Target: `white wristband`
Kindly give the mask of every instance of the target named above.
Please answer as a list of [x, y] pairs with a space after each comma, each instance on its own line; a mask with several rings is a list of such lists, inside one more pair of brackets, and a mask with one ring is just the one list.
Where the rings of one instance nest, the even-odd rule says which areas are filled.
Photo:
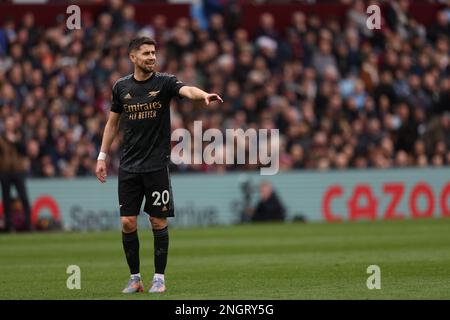
[[104, 152], [100, 152], [98, 156], [97, 160], [106, 160], [107, 154]]

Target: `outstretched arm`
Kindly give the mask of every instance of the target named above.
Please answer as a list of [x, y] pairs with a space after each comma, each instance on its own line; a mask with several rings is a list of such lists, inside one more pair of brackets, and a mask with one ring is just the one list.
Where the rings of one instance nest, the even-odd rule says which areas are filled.
[[106, 163], [105, 159], [110, 149], [112, 143], [118, 131], [119, 125], [120, 113], [110, 112], [108, 120], [105, 127], [100, 152], [99, 158], [97, 159], [96, 174], [99, 181], [103, 183], [106, 182], [106, 178], [107, 174], [106, 169]]
[[179, 93], [182, 96], [192, 100], [204, 100], [207, 106], [210, 102], [217, 101], [223, 102], [222, 98], [217, 94], [213, 93], [208, 93], [196, 87], [190, 86], [184, 86], [180, 88]]

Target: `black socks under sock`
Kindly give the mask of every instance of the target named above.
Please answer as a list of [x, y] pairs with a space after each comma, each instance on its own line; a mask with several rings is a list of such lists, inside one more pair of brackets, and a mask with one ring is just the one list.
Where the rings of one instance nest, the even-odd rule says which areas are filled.
[[[169, 239], [168, 228], [167, 225], [164, 229], [158, 230], [153, 229], [154, 241], [154, 259], [155, 273], [164, 274], [167, 262]], [[131, 274], [136, 274], [140, 272], [139, 246], [139, 242], [137, 230], [133, 231], [135, 232], [127, 233], [122, 232], [122, 238], [124, 251]]]
[[126, 233], [122, 232], [122, 236], [123, 246], [130, 271], [131, 274], [135, 274], [139, 273], [140, 266], [139, 253], [139, 241], [138, 237], [137, 230], [130, 233]]
[[154, 241], [154, 259], [155, 273], [164, 274], [167, 262], [168, 250], [169, 240], [168, 227], [166, 226], [165, 228], [158, 230], [153, 229]]

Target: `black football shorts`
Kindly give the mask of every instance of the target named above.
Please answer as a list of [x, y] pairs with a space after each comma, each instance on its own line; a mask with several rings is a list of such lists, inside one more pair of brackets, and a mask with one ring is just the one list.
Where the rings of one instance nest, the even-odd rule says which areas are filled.
[[119, 204], [120, 210], [120, 216], [135, 216], [139, 215], [144, 197], [145, 201], [144, 212], [153, 217], [162, 218], [174, 216], [174, 212], [173, 197], [168, 166], [158, 171], [145, 173], [131, 173], [119, 168], [118, 181]]

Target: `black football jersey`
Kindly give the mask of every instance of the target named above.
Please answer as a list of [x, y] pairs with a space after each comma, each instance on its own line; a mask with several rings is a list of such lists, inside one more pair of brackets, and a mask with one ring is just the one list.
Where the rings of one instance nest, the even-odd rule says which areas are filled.
[[111, 111], [122, 114], [120, 127], [124, 132], [124, 139], [121, 149], [120, 167], [126, 171], [136, 173], [156, 171], [166, 166], [170, 160], [170, 139], [171, 135], [170, 114], [170, 102], [173, 96], [178, 96], [180, 88], [185, 85], [173, 75], [164, 73], [154, 72], [149, 79], [142, 81], [136, 80], [132, 74], [118, 80], [112, 88], [112, 102]]

